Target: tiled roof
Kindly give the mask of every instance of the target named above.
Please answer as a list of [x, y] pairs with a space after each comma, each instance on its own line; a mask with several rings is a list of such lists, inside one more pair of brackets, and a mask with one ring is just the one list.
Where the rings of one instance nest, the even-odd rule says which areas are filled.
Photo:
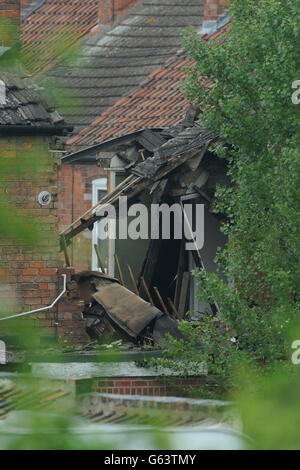
[[45, 0], [38, 3], [33, 2], [33, 10], [22, 18], [22, 32], [23, 50], [26, 60], [26, 67], [34, 71], [39, 71], [48, 64], [52, 62], [54, 58], [60, 56], [63, 51], [69, 45], [91, 30], [97, 24], [98, 18], [98, 0]]
[[71, 145], [89, 146], [96, 143], [124, 135], [135, 131], [153, 127], [164, 127], [177, 124], [181, 121], [185, 114], [189, 105], [189, 101], [184, 96], [181, 89], [181, 83], [184, 78], [184, 68], [190, 61], [184, 56], [178, 56], [163, 67], [159, 68], [149, 76], [145, 82], [128, 97], [124, 97], [119, 100], [111, 107], [102, 113], [100, 117], [93, 121], [91, 125], [81, 130], [79, 134], [67, 142]]
[[203, 0], [141, 0], [122, 17], [118, 25], [110, 29], [102, 28], [95, 35], [89, 35], [85, 41], [85, 46], [79, 51], [80, 60], [76, 66], [72, 68], [62, 65], [58, 65], [48, 71], [48, 75], [54, 79], [57, 86], [70, 95], [71, 103], [62, 110], [64, 116], [67, 122], [82, 127], [88, 125], [104, 111], [122, 97], [126, 96], [172, 55], [181, 45], [183, 28], [191, 25], [198, 31], [202, 25], [203, 13]]
[[63, 390], [63, 387], [59, 385], [51, 384], [51, 388], [46, 389], [45, 386], [37, 390], [24, 386], [20, 386], [8, 379], [0, 380], [0, 421], [8, 416], [11, 411], [23, 409], [21, 410], [43, 411], [52, 406], [55, 405], [57, 406], [57, 402], [66, 398], [70, 394], [67, 390]]
[[[149, 128], [173, 126], [179, 123], [183, 119], [190, 104], [189, 100], [184, 95], [182, 89], [182, 82], [185, 78], [184, 70], [186, 66], [193, 63], [191, 59], [188, 59], [183, 51], [179, 51], [175, 57], [156, 70], [129, 96], [122, 98], [104, 112], [88, 126], [80, 131], [78, 135], [71, 138], [67, 143], [73, 146], [86, 147], [101, 142], [128, 134], [132, 132]], [[225, 25], [217, 32], [210, 36], [203, 37], [203, 40], [208, 40], [215, 39], [224, 34], [228, 29], [228, 25]]]
[[34, 85], [27, 79], [23, 79], [14, 74], [1, 72], [0, 75], [0, 79], [5, 83], [6, 91], [6, 96], [5, 103], [0, 105], [0, 125], [30, 125], [34, 126], [51, 125], [62, 123], [63, 119], [57, 112], [49, 111], [47, 105], [41, 101], [41, 99]]

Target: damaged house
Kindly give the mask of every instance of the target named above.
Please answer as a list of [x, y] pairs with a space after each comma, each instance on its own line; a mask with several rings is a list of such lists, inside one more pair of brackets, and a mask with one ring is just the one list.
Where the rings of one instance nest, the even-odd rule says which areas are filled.
[[[184, 67], [190, 63], [183, 51], [179, 51], [177, 55], [156, 71], [136, 90], [128, 98], [123, 98], [105, 112], [90, 126], [79, 133], [72, 141], [82, 146], [88, 142], [100, 142], [62, 157], [62, 165], [97, 164], [108, 172], [106, 184], [110, 190], [107, 195], [103, 185], [95, 194], [93, 207], [83, 213], [61, 232], [68, 261], [72, 265], [70, 255], [82, 233], [90, 234], [93, 250], [92, 269], [103, 271], [120, 280], [122, 284], [167, 314], [182, 318], [188, 310], [192, 318], [198, 319], [203, 312], [216, 312], [218, 305], [208, 305], [198, 302], [196, 295], [197, 287], [190, 273], [193, 268], [199, 267], [211, 272], [216, 270], [214, 259], [218, 248], [225, 245], [226, 239], [220, 229], [221, 219], [212, 213], [216, 184], [229, 185], [226, 173], [226, 162], [218, 159], [209, 151], [209, 147], [216, 139], [203, 126], [199, 117], [199, 109], [195, 109], [183, 95], [181, 89], [181, 82], [184, 78]], [[204, 242], [200, 249], [185, 249], [186, 241], [172, 233], [168, 239], [152, 239], [148, 236], [141, 236], [136, 239], [123, 239], [118, 232], [114, 238], [99, 239], [99, 226], [107, 224], [99, 212], [109, 203], [115, 205], [117, 217], [115, 230], [119, 231], [120, 209], [120, 196], [128, 198], [128, 206], [141, 201], [151, 214], [151, 205], [176, 204], [182, 208], [186, 205], [192, 206], [195, 215], [198, 206], [202, 207], [200, 234]], [[211, 35], [203, 39], [209, 40], [223, 36], [227, 29], [227, 24]], [[185, 213], [181, 212], [182, 229], [185, 224]], [[127, 226], [135, 218], [129, 215]]]
[[[67, 140], [67, 152], [53, 152], [53, 183], [55, 190], [43, 181], [40, 188], [35, 188], [29, 203], [40, 218], [43, 208], [35, 205], [41, 190], [48, 190], [51, 196], [51, 234], [59, 234], [61, 250], [64, 254], [65, 268], [57, 251], [59, 245], [54, 243], [53, 258], [21, 250], [9, 258], [10, 266], [15, 266], [18, 279], [11, 284], [27, 284], [21, 292], [29, 292], [22, 297], [33, 299], [23, 310], [47, 307], [62, 291], [62, 274], [67, 276], [67, 292], [54, 308], [31, 316], [37, 324], [65, 341], [82, 344], [101, 337], [106, 327], [111, 327], [122, 337], [138, 346], [148, 343], [161, 346], [165, 332], [170, 332], [177, 336], [177, 320], [188, 318], [198, 320], [205, 313], [216, 313], [219, 305], [200, 303], [196, 296], [197, 286], [190, 272], [196, 267], [212, 273], [216, 268], [214, 261], [217, 249], [225, 245], [226, 239], [220, 230], [221, 220], [212, 213], [217, 184], [230, 185], [226, 173], [226, 162], [216, 158], [209, 148], [218, 140], [201, 122], [201, 112], [184, 97], [181, 86], [185, 76], [184, 69], [190, 62], [183, 50], [178, 50], [183, 25], [180, 10], [191, 11], [185, 18], [189, 25], [192, 17], [201, 26], [203, 16], [194, 17], [195, 2], [189, 2], [182, 8], [182, 1], [178, 9], [173, 8], [172, 22], [176, 22], [176, 32], [168, 41], [164, 38], [165, 46], [155, 44], [155, 16], [148, 24], [156, 56], [150, 71], [142, 66], [148, 59], [139, 55], [127, 73], [128, 87], [117, 96], [113, 96], [109, 108], [107, 102], [100, 113], [95, 111], [95, 119]], [[118, 370], [97, 378], [79, 381], [78, 390], [87, 387], [100, 392], [158, 395], [174, 394], [167, 382], [156, 377], [148, 377], [149, 371], [128, 370], [121, 364]], [[129, 211], [135, 204], [143, 204], [149, 216], [148, 225], [159, 232], [160, 214], [153, 226], [151, 218], [151, 206], [165, 204], [169, 207], [176, 205], [178, 212], [170, 212], [170, 234], [166, 237], [141, 236], [135, 239], [120, 236], [120, 220], [130, 226], [137, 214], [122, 214], [122, 199], [126, 196]], [[88, 269], [87, 278], [100, 278], [91, 298], [85, 298], [80, 288], [83, 274], [81, 269]], [[213, 20], [212, 11], [206, 13], [215, 24], [202, 39], [209, 40], [222, 36], [227, 30], [226, 24], [217, 29], [219, 10]], [[123, 62], [108, 68], [109, 56], [105, 56], [107, 70], [109, 82], [116, 71], [127, 68], [127, 57], [122, 57]], [[164, 6], [156, 4], [156, 11], [163, 28], [170, 33], [174, 26], [166, 24], [170, 16], [163, 14]], [[53, 123], [49, 117], [49, 125], [54, 126], [52, 138], [72, 130], [61, 121]], [[115, 225], [116, 237], [98, 238], [99, 229]], [[139, 28], [133, 23], [146, 15], [137, 14], [135, 20], [125, 19], [135, 38]], [[177, 383], [196, 385], [203, 379], [197, 376], [184, 381], [180, 377]], [[108, 203], [115, 209], [115, 218], [108, 219], [104, 211]], [[173, 222], [178, 218], [182, 236], [178, 236]], [[91, 318], [94, 312], [103, 314], [100, 323]], [[56, 167], [54, 156], [61, 154], [60, 168]], [[97, 70], [86, 67], [86, 73], [96, 74]], [[133, 75], [138, 82], [131, 83], [132, 70], [137, 71]], [[194, 244], [192, 236], [201, 233]], [[74, 82], [83, 86], [78, 76]], [[103, 54], [102, 41], [98, 52]], [[186, 206], [191, 207], [190, 219]], [[51, 139], [50, 147], [54, 150], [54, 143]], [[136, 9], [144, 2], [137, 2]], [[39, 5], [46, 7], [47, 1]], [[110, 40], [115, 41], [113, 32]]]
[[[104, 271], [167, 315], [182, 318], [188, 309], [197, 316], [199, 312], [215, 310], [218, 306], [198, 305], [195, 295], [196, 288], [189, 272], [196, 266], [203, 266], [209, 271], [216, 269], [213, 260], [217, 246], [223, 246], [226, 241], [219, 230], [220, 221], [211, 214], [215, 184], [224, 181], [226, 169], [221, 161], [216, 162], [208, 147], [214, 140], [197, 119], [199, 111], [193, 109], [181, 90], [181, 82], [184, 78], [184, 67], [190, 62], [182, 50], [172, 53], [181, 43], [180, 33], [186, 22], [200, 29], [202, 22], [202, 3], [195, 8], [194, 1], [185, 6], [186, 15], [179, 14], [183, 5], [172, 8], [172, 15], [166, 15], [163, 6], [156, 4], [156, 16], [148, 23], [149, 7], [138, 1], [133, 10], [121, 19], [124, 23], [118, 34], [142, 19], [153, 43], [154, 59], [150, 70], [146, 67], [140, 54], [134, 55], [128, 42], [128, 50], [133, 55], [127, 58], [133, 68], [142, 72], [133, 84], [130, 80], [132, 74], [124, 63], [114, 63], [110, 73], [107, 67], [111, 57], [107, 55], [105, 68], [110, 74], [109, 81], [116, 78], [115, 70], [123, 71], [128, 79], [127, 88], [112, 98], [114, 104], [67, 142], [69, 151], [63, 153], [60, 169], [56, 167], [56, 156], [62, 141], [56, 146], [56, 135], [66, 135], [71, 129], [52, 108], [46, 121], [54, 129], [44, 138], [49, 138], [53, 165], [53, 173], [49, 184], [43, 181], [30, 197], [30, 207], [39, 218], [38, 208], [51, 218], [51, 235], [60, 232], [68, 269], [61, 270], [62, 263], [54, 240], [52, 256], [21, 252], [16, 256], [4, 249], [11, 262], [10, 276], [5, 275], [12, 287], [17, 284], [24, 311], [49, 305], [62, 289], [61, 273], [67, 273], [69, 281], [74, 270], [87, 269]], [[172, 233], [169, 240], [130, 239], [98, 240], [97, 233], [100, 223], [96, 213], [103, 202], [119, 191], [128, 197], [130, 204], [141, 201], [150, 209], [152, 203], [204, 204], [204, 234], [205, 244], [199, 255], [197, 250], [184, 251], [184, 243]], [[68, 293], [55, 309], [31, 317], [50, 332], [77, 342], [87, 342], [84, 333], [85, 322], [80, 318], [83, 306], [74, 283], [68, 282]], [[30, 50], [29, 22], [34, 18], [40, 23], [40, 7], [50, 14], [48, 2], [42, 2], [24, 14], [23, 29], [27, 35], [27, 46]], [[214, 16], [207, 10], [205, 2], [205, 20], [215, 22], [214, 27], [203, 36], [204, 40], [211, 40], [225, 33], [227, 26], [218, 23], [219, 11]], [[112, 24], [100, 33], [102, 38], [97, 47], [97, 53], [103, 61], [106, 34], [111, 36], [109, 40], [116, 41], [115, 59], [120, 58], [120, 40], [114, 37]], [[34, 206], [41, 191], [48, 191], [51, 196], [50, 206]], [[163, 39], [162, 50], [155, 42], [155, 32], [158, 27], [170, 35], [170, 40]], [[85, 77], [74, 77], [74, 83], [84, 87], [91, 68], [84, 67], [80, 70], [75, 69], [73, 73], [87, 72]], [[42, 122], [41, 117], [27, 117], [26, 125], [34, 121]], [[34, 98], [27, 96], [30, 105], [40, 102], [36, 94]], [[24, 88], [33, 86], [22, 78], [20, 82]], [[88, 24], [92, 29], [93, 15], [90, 9]], [[56, 68], [66, 72], [65, 81], [69, 78], [66, 68]], [[128, 187], [124, 193], [123, 186], [127, 180]], [[118, 212], [118, 196], [114, 204]], [[81, 35], [87, 34], [87, 24]], [[135, 33], [144, 34], [137, 27]], [[91, 62], [97, 72], [96, 61]], [[141, 85], [130, 92], [142, 80]], [[25, 207], [25, 198], [20, 206]], [[19, 8], [16, 0], [14, 8]], [[123, 92], [127, 95], [119, 99]], [[221, 25], [220, 29], [209, 34]], [[88, 43], [93, 40], [86, 37]]]
[[[195, 295], [197, 287], [190, 273], [193, 268], [198, 267], [210, 272], [215, 271], [214, 259], [218, 247], [224, 246], [226, 240], [220, 229], [220, 221], [212, 212], [216, 184], [230, 184], [226, 175], [226, 162], [218, 160], [209, 150], [209, 146], [217, 140], [202, 124], [196, 117], [198, 112], [191, 107], [184, 121], [179, 125], [168, 128], [140, 131], [96, 145], [93, 150], [101, 161], [101, 153], [114, 152], [110, 167], [111, 179], [117, 182], [111, 192], [101, 198], [97, 204], [61, 234], [63, 244], [66, 254], [71, 240], [84, 230], [94, 230], [94, 225], [103, 223], [106, 215], [104, 210], [108, 204], [115, 206], [117, 215], [120, 216], [120, 197], [127, 197], [129, 207], [137, 201], [143, 201], [145, 206], [167, 204], [169, 208], [176, 204], [181, 210], [180, 224], [185, 227], [184, 234], [186, 238], [178, 237], [172, 228], [165, 239], [161, 235], [153, 238], [147, 237], [132, 240], [118, 237], [114, 240], [108, 238], [99, 241], [95, 251], [98, 255], [99, 269], [117, 277], [122, 284], [168, 315], [182, 319], [188, 309], [194, 319], [209, 311], [215, 313], [218, 306], [198, 303]], [[194, 211], [201, 211], [201, 225], [195, 228], [203, 232], [204, 240], [203, 246], [193, 245], [193, 221], [187, 217], [185, 209], [187, 201]], [[92, 148], [64, 157], [70, 162], [83, 158], [86, 152], [90, 152]], [[192, 246], [188, 251], [185, 246], [188, 241]], [[115, 222], [111, 219], [107, 224]]]
[[[21, 22], [23, 47], [27, 66], [37, 80], [46, 78], [46, 83], [52, 83], [64, 99], [57, 102], [55, 94], [53, 98], [53, 102], [67, 123], [74, 126], [73, 136], [88, 127], [120, 99], [131, 94], [136, 88], [172, 56], [181, 45], [182, 31], [185, 27], [191, 26], [197, 30], [201, 30], [204, 14], [209, 14], [202, 0], [173, 0], [167, 3], [160, 0], [153, 0], [149, 2], [142, 0], [79, 0], [70, 3], [63, 0], [56, 0], [54, 9], [52, 0], [35, 0], [23, 13]], [[94, 204], [98, 194], [109, 190], [106, 172], [100, 166], [89, 164], [87, 160], [71, 165], [64, 165], [59, 171], [59, 191], [60, 195], [59, 224], [61, 231], [65, 228]], [[85, 232], [77, 238], [70, 252], [72, 264], [76, 269], [88, 269], [95, 267], [96, 261], [89, 235]], [[88, 139], [83, 142], [68, 139], [66, 145], [66, 154], [94, 143]], [[76, 60], [65, 60], [64, 51], [68, 45], [72, 45]], [[184, 116], [177, 114], [175, 125]], [[124, 131], [127, 125], [123, 121]]]

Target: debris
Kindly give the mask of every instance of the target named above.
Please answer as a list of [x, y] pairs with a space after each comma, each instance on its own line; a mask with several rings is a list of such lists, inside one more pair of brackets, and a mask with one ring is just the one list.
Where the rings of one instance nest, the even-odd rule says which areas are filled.
[[78, 284], [81, 296], [85, 302], [85, 308], [82, 315], [87, 319], [87, 331], [91, 339], [96, 339], [102, 342], [111, 342], [120, 337], [135, 344], [141, 344], [150, 340], [157, 344], [161, 344], [165, 342], [165, 335], [168, 333], [178, 338], [182, 336], [178, 329], [177, 322], [151, 304], [145, 301], [121, 285], [116, 279], [112, 278], [105, 274], [92, 271], [84, 271], [73, 276], [73, 278]]
[[[186, 205], [191, 207], [191, 214], [196, 213], [199, 203], [206, 225], [217, 231], [220, 223], [212, 212], [215, 196], [216, 185], [220, 182], [228, 186], [230, 182], [226, 179], [227, 163], [217, 157], [209, 151], [210, 145], [218, 139], [197, 118], [199, 110], [191, 106], [184, 121], [172, 128], [156, 129], [148, 129], [96, 145], [98, 152], [114, 151], [116, 155], [129, 164], [123, 168], [126, 178], [100, 201], [80, 218], [74, 221], [62, 234], [68, 242], [76, 235], [100, 220], [107, 204], [114, 205], [118, 212], [120, 197], [126, 196], [128, 207], [140, 198], [146, 200], [146, 204], [181, 207], [179, 216], [181, 221], [183, 240], [176, 232], [175, 225], [170, 229], [168, 240], [162, 236], [150, 237], [148, 245], [143, 245], [145, 256], [137, 281], [133, 274], [131, 256], [125, 257], [125, 262], [135, 295], [134, 305], [126, 304], [130, 291], [126, 289], [123, 275], [118, 256], [114, 253], [115, 265], [121, 284], [102, 287], [97, 286], [92, 300], [102, 306], [115, 330], [120, 334], [119, 328], [138, 343], [142, 329], [137, 332], [126, 331], [132, 315], [136, 314], [146, 319], [147, 308], [154, 309], [171, 319], [182, 320], [188, 309], [198, 317], [206, 313], [209, 307], [212, 314], [216, 314], [220, 308], [215, 301], [210, 305], [196, 299], [197, 286], [189, 272], [195, 268], [209, 272], [215, 269], [214, 259], [220, 242], [225, 244], [225, 238], [216, 233], [209, 234], [209, 240], [205, 247], [198, 248], [199, 223], [195, 229], [185, 210]], [[154, 220], [151, 232], [161, 234], [161, 215]], [[170, 220], [178, 216], [172, 208], [173, 214], [169, 214]], [[216, 219], [206, 223], [207, 215]], [[129, 317], [123, 315], [127, 307]], [[123, 294], [125, 305], [120, 304]], [[114, 319], [114, 307], [118, 314]], [[109, 297], [114, 290], [115, 298]], [[150, 330], [153, 335], [154, 328], [152, 324]], [[187, 242], [190, 249], [185, 250]], [[138, 296], [143, 304], [137, 302]], [[155, 320], [149, 318], [149, 324]], [[150, 336], [144, 332], [145, 338]], [[104, 290], [107, 297], [103, 298]]]

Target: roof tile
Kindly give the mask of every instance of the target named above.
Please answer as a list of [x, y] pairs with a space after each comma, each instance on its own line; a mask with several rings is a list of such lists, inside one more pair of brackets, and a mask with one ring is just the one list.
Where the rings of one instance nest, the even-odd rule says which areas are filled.
[[[156, 77], [156, 69], [166, 61], [182, 44], [182, 29], [190, 25], [197, 30], [201, 28], [203, 17], [203, 0], [141, 0], [122, 17], [118, 24], [107, 31], [103, 28], [97, 33], [92, 36], [88, 35], [79, 53], [79, 61], [72, 69], [57, 65], [48, 71], [48, 75], [55, 80], [56, 87], [68, 90], [72, 100], [72, 105], [67, 104], [61, 111], [68, 122], [77, 126], [88, 125], [107, 108], [123, 96], [127, 96], [145, 80], [148, 88], [151, 76]], [[78, 97], [86, 96], [83, 91], [87, 88], [93, 90], [97, 100], [83, 99], [84, 106], [78, 105]], [[164, 68], [160, 70], [163, 75], [168, 73]], [[106, 101], [109, 95], [110, 101]]]
[[53, 61], [53, 59], [60, 55], [67, 45], [72, 43], [88, 32], [97, 24], [98, 18], [98, 0], [44, 0], [28, 15], [23, 18], [22, 25], [22, 33], [23, 49], [27, 67], [33, 71], [37, 71]]
[[[81, 130], [78, 135], [69, 139], [68, 144], [74, 146], [86, 147], [86, 146], [124, 135], [128, 132], [128, 127], [132, 132], [142, 130], [148, 127], [158, 127], [173, 126], [179, 123], [183, 119], [190, 104], [189, 100], [185, 97], [182, 88], [182, 82], [185, 78], [184, 70], [186, 66], [193, 63], [192, 59], [187, 58], [184, 51], [179, 51], [173, 58], [150, 74], [136, 90], [132, 92], [130, 96], [122, 98], [104, 112], [88, 126]], [[204, 36], [203, 40], [217, 39], [228, 31], [229, 25], [227, 24], [214, 34], [210, 36]]]

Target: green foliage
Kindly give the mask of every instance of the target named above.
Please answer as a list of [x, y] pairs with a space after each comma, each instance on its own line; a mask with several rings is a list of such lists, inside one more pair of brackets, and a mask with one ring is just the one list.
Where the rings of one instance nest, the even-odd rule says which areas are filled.
[[[198, 329], [203, 350], [198, 360], [206, 360], [209, 372], [226, 375], [231, 373], [236, 364], [243, 358], [250, 364], [266, 366], [290, 358], [290, 329], [298, 326], [300, 293], [299, 246], [300, 224], [299, 210], [300, 204], [299, 132], [300, 124], [300, 107], [292, 103], [292, 83], [299, 78], [300, 3], [281, 0], [244, 0], [233, 0], [230, 13], [232, 18], [230, 29], [217, 40], [205, 41], [190, 29], [185, 32], [184, 43], [190, 57], [194, 59], [194, 64], [187, 69], [186, 92], [204, 111], [202, 116], [206, 124], [227, 146], [215, 145], [213, 151], [221, 158], [228, 160], [228, 173], [233, 184], [230, 188], [218, 187], [214, 212], [226, 214], [227, 221], [222, 228], [229, 240], [225, 250], [218, 253], [217, 260], [223, 268], [227, 279], [226, 283], [216, 274], [207, 275], [199, 271], [194, 273], [200, 287], [198, 294], [200, 300], [219, 303], [221, 309], [216, 320], [206, 316]], [[191, 351], [185, 352], [186, 346], [177, 344], [173, 357], [190, 357]], [[187, 334], [194, 341], [195, 332], [191, 331]]]
[[257, 369], [251, 368], [246, 368], [241, 364], [235, 375], [235, 381], [239, 383], [239, 390], [230, 397], [236, 402], [243, 424], [243, 430], [246, 435], [251, 436], [251, 440], [247, 442], [250, 449], [263, 450], [299, 450], [299, 421], [300, 417], [299, 396], [300, 375], [298, 367], [292, 366], [290, 368], [280, 365], [275, 367], [262, 374], [258, 374]]

